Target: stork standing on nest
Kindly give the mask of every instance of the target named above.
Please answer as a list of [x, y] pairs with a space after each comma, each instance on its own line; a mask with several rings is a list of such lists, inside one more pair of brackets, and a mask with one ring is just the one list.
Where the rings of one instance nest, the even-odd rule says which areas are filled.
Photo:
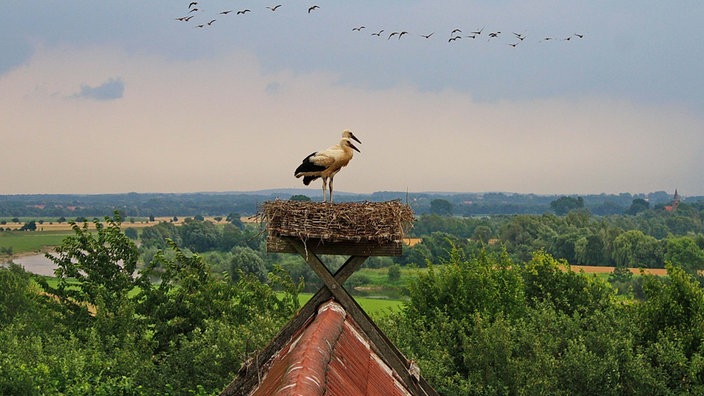
[[333, 177], [340, 171], [342, 167], [346, 166], [353, 157], [353, 150], [361, 152], [352, 142], [353, 140], [361, 144], [361, 141], [355, 137], [351, 131], [345, 130], [342, 134], [342, 138], [340, 143], [327, 149], [315, 152], [306, 157], [294, 172], [296, 178], [303, 177], [303, 184], [308, 185], [317, 178], [322, 178], [323, 202], [326, 202], [326, 192], [329, 178], [329, 202], [332, 202], [333, 188]]

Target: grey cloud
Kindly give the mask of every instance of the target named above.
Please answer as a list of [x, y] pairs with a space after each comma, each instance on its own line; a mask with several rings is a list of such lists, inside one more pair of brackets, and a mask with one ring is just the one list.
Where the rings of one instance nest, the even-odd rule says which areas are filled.
[[75, 97], [99, 100], [113, 100], [122, 98], [124, 93], [124, 83], [121, 78], [111, 78], [111, 79], [97, 86], [82, 85], [80, 92], [75, 95]]

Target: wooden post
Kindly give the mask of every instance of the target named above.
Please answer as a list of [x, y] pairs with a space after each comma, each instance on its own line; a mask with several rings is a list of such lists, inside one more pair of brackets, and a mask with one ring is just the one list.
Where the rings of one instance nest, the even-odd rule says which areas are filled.
[[378, 327], [374, 323], [365, 312], [349, 294], [338, 280], [330, 272], [315, 254], [306, 250], [304, 245], [301, 241], [294, 238], [287, 238], [287, 242], [301, 255], [321, 279], [329, 292], [333, 295], [335, 299], [351, 316], [369, 338], [377, 349], [377, 353], [386, 360], [389, 365], [404, 382], [410, 386], [412, 384], [416, 385], [416, 389], [411, 389], [415, 395], [436, 395], [435, 391], [421, 378], [422, 383], [415, 381], [410, 374], [410, 363]]
[[[238, 375], [221, 393], [221, 396], [237, 396], [245, 394], [259, 384], [253, 381], [261, 376], [254, 376], [246, 376], [249, 371], [254, 370], [260, 373], [264, 371], [267, 367], [275, 353], [287, 342], [315, 315], [320, 304], [330, 299], [333, 295], [327, 287], [321, 287], [314, 295], [299, 311], [290, 322], [279, 331], [273, 342], [268, 345], [251, 359], [250, 362], [256, 362], [259, 364], [246, 364], [239, 370]], [[368, 256], [352, 256], [339, 268], [334, 277], [339, 284], [344, 283], [366, 260]]]

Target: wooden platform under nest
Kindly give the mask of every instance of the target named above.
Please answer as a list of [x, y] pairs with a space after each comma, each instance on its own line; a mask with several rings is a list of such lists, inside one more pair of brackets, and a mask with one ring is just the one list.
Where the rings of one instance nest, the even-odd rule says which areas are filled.
[[297, 252], [286, 242], [287, 237], [303, 241], [309, 251], [319, 254], [330, 254], [376, 256], [401, 256], [401, 246], [406, 230], [412, 226], [414, 216], [409, 206], [398, 201], [330, 203], [274, 200], [265, 202], [257, 215], [262, 223], [266, 223], [267, 236], [267, 251], [278, 253], [293, 253]]

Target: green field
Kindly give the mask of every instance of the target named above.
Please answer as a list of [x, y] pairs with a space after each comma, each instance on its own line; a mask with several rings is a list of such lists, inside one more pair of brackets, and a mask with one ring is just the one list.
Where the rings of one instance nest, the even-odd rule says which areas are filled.
[[[392, 310], [397, 310], [401, 308], [402, 302], [401, 300], [358, 297], [354, 297], [357, 302], [369, 315], [384, 314]], [[313, 293], [299, 293], [299, 301], [302, 307], [313, 295]], [[44, 277], [50, 286], [56, 288], [58, 285], [58, 279], [53, 277]], [[138, 294], [138, 289], [135, 289], [128, 294], [131, 296]]]
[[0, 232], [0, 251], [6, 251], [10, 248], [13, 254], [21, 254], [25, 253], [38, 252], [47, 247], [52, 247], [60, 245], [64, 238], [74, 233], [63, 231], [51, 232], [53, 231], [37, 232]]
[[[367, 314], [371, 315], [388, 313], [391, 310], [397, 310], [401, 308], [402, 302], [401, 300], [363, 297], [354, 297], [354, 298]], [[302, 306], [314, 295], [311, 293], [299, 293], [299, 300]]]

